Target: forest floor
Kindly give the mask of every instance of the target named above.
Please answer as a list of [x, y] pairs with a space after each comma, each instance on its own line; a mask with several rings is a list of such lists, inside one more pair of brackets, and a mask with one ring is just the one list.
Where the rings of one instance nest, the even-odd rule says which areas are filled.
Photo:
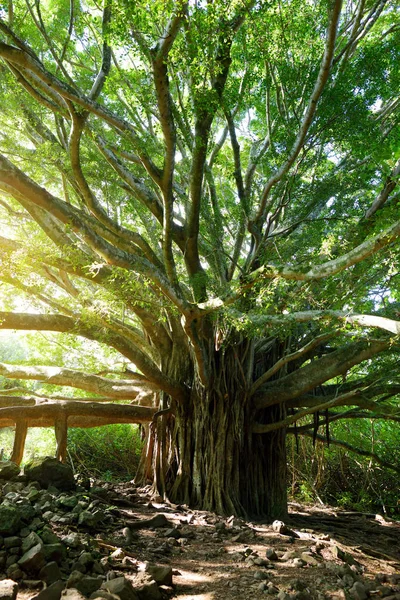
[[[19, 535], [0, 539], [0, 554], [4, 571], [0, 578], [19, 581], [17, 600], [85, 600], [89, 598], [164, 600], [256, 600], [267, 597], [283, 600], [365, 600], [369, 598], [400, 600], [400, 523], [372, 514], [346, 511], [326, 506], [307, 506], [291, 502], [286, 522], [248, 522], [232, 517], [221, 517], [209, 512], [193, 510], [185, 506], [168, 504], [131, 482], [119, 483], [98, 482], [89, 489], [63, 493], [54, 488], [40, 489], [39, 484], [11, 483], [4, 484], [1, 495], [16, 506], [27, 506], [36, 516]], [[123, 590], [116, 595], [104, 593], [108, 585], [122, 581], [136, 589], [143, 577], [150, 578], [145, 591], [135, 594]], [[75, 589], [77, 596], [60, 595], [65, 587]], [[43, 550], [48, 564], [39, 572], [43, 563]], [[0, 598], [13, 598], [2, 593], [0, 584]], [[157, 577], [153, 571], [161, 565]]]
[[[344, 599], [385, 598], [400, 599], [400, 522], [391, 521], [378, 515], [346, 511], [326, 506], [308, 506], [291, 502], [286, 523], [247, 522], [234, 518], [223, 518], [210, 513], [162, 503], [128, 484], [118, 484], [108, 501], [115, 502], [125, 525], [136, 531], [129, 545], [129, 553], [139, 562], [147, 561], [170, 565], [173, 570], [173, 586], [172, 597], [178, 600], [254, 600], [268, 596], [286, 600], [290, 598], [307, 599]], [[161, 513], [168, 519], [168, 528], [139, 527], [139, 520], [153, 518]]]

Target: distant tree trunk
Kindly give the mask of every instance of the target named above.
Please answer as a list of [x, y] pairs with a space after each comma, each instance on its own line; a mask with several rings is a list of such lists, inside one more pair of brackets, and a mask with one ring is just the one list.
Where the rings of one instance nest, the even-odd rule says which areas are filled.
[[18, 419], [16, 422], [14, 442], [12, 455], [10, 460], [18, 465], [21, 463], [23, 456], [28, 427], [26, 419]]
[[63, 416], [55, 420], [56, 451], [56, 459], [62, 462], [66, 462], [67, 452], [68, 427], [67, 420], [67, 416]]

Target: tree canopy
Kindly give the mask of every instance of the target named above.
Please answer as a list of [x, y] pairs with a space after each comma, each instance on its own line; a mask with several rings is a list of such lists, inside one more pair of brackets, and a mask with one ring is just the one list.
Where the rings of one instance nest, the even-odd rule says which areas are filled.
[[[399, 248], [400, 98], [400, 44], [399, 7], [395, 0], [238, 1], [166, 0], [145, 1], [11, 0], [0, 12], [0, 191], [1, 328], [57, 332], [71, 340], [85, 338], [110, 349], [98, 371], [56, 362], [56, 355], [34, 365], [1, 363], [0, 375], [11, 380], [29, 379], [86, 391], [93, 401], [84, 414], [103, 410], [95, 399], [125, 399], [145, 406], [131, 407], [139, 420], [150, 422], [146, 477], [151, 471], [161, 494], [222, 512], [282, 514], [284, 502], [284, 442], [286, 433], [305, 434], [323, 427], [329, 442], [329, 422], [354, 415], [398, 420]], [[46, 398], [20, 413], [25, 400], [17, 389], [0, 407], [0, 424], [43, 413]], [[47, 401], [58, 410], [65, 399]]]

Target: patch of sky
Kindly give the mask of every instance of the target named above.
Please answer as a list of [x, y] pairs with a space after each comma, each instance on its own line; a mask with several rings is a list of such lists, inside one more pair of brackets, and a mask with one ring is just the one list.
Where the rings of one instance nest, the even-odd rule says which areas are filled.
[[326, 155], [327, 158], [336, 165], [337, 165], [341, 162], [343, 158], [340, 154], [334, 147], [332, 144], [328, 143], [326, 144], [325, 144], [324, 148]]
[[381, 98], [379, 98], [368, 108], [374, 113], [379, 112], [381, 109], [383, 102]]

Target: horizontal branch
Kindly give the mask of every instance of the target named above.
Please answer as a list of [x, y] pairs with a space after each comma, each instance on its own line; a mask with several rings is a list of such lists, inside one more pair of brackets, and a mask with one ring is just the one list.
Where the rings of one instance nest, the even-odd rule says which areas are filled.
[[32, 406], [23, 406], [0, 408], [0, 427], [10, 426], [22, 419], [26, 420], [28, 428], [34, 426], [38, 427], [55, 425], [56, 420], [68, 418], [68, 426], [96, 426], [88, 423], [110, 424], [115, 423], [146, 423], [151, 422], [157, 409], [149, 407], [127, 405], [86, 403], [71, 401], [58, 401], [38, 403]]
[[296, 413], [285, 418], [280, 421], [266, 424], [256, 423], [253, 427], [252, 432], [260, 434], [270, 432], [285, 428], [301, 419], [302, 418], [308, 415], [319, 411], [323, 411], [338, 405], [348, 404], [352, 404], [355, 398], [359, 392], [356, 390], [321, 403], [312, 407], [297, 411]]
[[[373, 413], [366, 411], [359, 410], [359, 407], [355, 408], [352, 408], [343, 412], [323, 412], [324, 418], [318, 418], [318, 421], [287, 429], [285, 433], [296, 433], [312, 432], [321, 427], [326, 426], [327, 422], [330, 424], [337, 421], [346, 420], [362, 419], [377, 420], [391, 420], [394, 422], [400, 422], [400, 411], [398, 411], [398, 416], [381, 412], [377, 413]], [[379, 411], [386, 407], [376, 406]]]
[[139, 393], [145, 390], [156, 390], [160, 389], [153, 385], [144, 378], [120, 380], [113, 380], [97, 375], [66, 368], [47, 366], [35, 366], [15, 365], [0, 363], [0, 375], [9, 379], [40, 381], [47, 384], [57, 385], [76, 388], [92, 393], [117, 399], [135, 399]]
[[143, 388], [163, 390], [177, 399], [181, 399], [184, 395], [184, 390], [161, 372], [156, 364], [125, 337], [110, 329], [104, 329], [104, 322], [98, 326], [88, 325], [80, 320], [62, 315], [0, 312], [0, 329], [7, 329], [62, 332], [81, 336], [101, 343], [104, 342], [113, 347], [137, 366], [144, 375], [139, 382]]
[[270, 265], [264, 265], [252, 272], [246, 278], [245, 289], [264, 279], [272, 279], [279, 278], [288, 280], [307, 281], [311, 281], [325, 278], [336, 274], [366, 259], [388, 245], [398, 240], [400, 233], [400, 221], [398, 221], [377, 235], [368, 239], [349, 252], [337, 258], [311, 268], [309, 270], [301, 269], [294, 269], [283, 266], [268, 264]]
[[[37, 263], [37, 256], [33, 247], [29, 248], [13, 240], [0, 236], [0, 257], [6, 254], [6, 260], [9, 260], [7, 254], [14, 252], [23, 253], [25, 258], [29, 257], [33, 270], [41, 274], [48, 279], [49, 275], [48, 267], [54, 268], [58, 271], [67, 273], [75, 278], [78, 277], [105, 288], [114, 290], [116, 286], [122, 288], [126, 280], [117, 273], [109, 266], [105, 264], [96, 265], [96, 271], [94, 272], [77, 264], [58, 257], [53, 254], [41, 254], [39, 266]], [[137, 303], [133, 297], [131, 300], [128, 298], [126, 302], [127, 307], [137, 316], [150, 339], [153, 341], [154, 346], [160, 350], [170, 351], [170, 338], [168, 333], [163, 324], [154, 320], [154, 312], [144, 308]], [[42, 266], [44, 270], [42, 274]], [[144, 297], [140, 298], [144, 301]]]
[[354, 366], [389, 348], [393, 340], [374, 340], [368, 341], [364, 340], [349, 344], [314, 361], [286, 376], [265, 386], [264, 391], [254, 395], [254, 406], [259, 409], [294, 399], [311, 390], [334, 377], [345, 373]]
[[[329, 386], [323, 386], [324, 395], [309, 395], [301, 396], [295, 399], [287, 401], [286, 406], [289, 408], [312, 407], [336, 397], [339, 390], [343, 393], [351, 392], [357, 389], [361, 392], [353, 403], [361, 408], [373, 411], [382, 411], [384, 407], [376, 403], [375, 398], [382, 397], [389, 398], [394, 396], [400, 394], [400, 385], [392, 384], [387, 384], [377, 385], [369, 384], [368, 380], [357, 382], [353, 387], [343, 386], [338, 387], [334, 393], [326, 393], [325, 388]], [[388, 415], [400, 414], [400, 409], [389, 405], [384, 408]]]
[[279, 315], [254, 315], [248, 314], [243, 317], [249, 319], [254, 326], [270, 326], [294, 323], [306, 323], [311, 321], [320, 320], [328, 321], [333, 319], [365, 327], [374, 327], [387, 331], [396, 335], [400, 333], [400, 321], [395, 320], [375, 315], [351, 313], [345, 311], [327, 310], [312, 310], [308, 311], [302, 311]]
[[[110, 396], [97, 397], [93, 396], [87, 397], [74, 397], [57, 395], [57, 394], [48, 395], [30, 390], [21, 386], [3, 390], [0, 390], [0, 408], [19, 406], [30, 406], [34, 405], [38, 402], [55, 401], [53, 402], [64, 401], [106, 403], [114, 402], [112, 401], [116, 399]], [[18, 393], [26, 393], [29, 391], [29, 395], [16, 396], [11, 394]], [[145, 405], [139, 401], [137, 405]], [[141, 392], [138, 397], [141, 395]]]
[[287, 364], [305, 355], [318, 346], [332, 337], [333, 333], [329, 332], [318, 336], [303, 347], [296, 351], [283, 357], [274, 364], [271, 368], [255, 381], [250, 390], [249, 395], [252, 395], [277, 372]]

